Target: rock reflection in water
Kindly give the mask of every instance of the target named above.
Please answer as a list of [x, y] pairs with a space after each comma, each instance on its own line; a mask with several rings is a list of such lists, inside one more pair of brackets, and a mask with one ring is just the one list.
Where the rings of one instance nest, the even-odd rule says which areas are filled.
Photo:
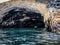
[[[45, 38], [50, 39], [46, 37], [49, 37], [47, 36], [49, 35], [45, 34], [44, 33], [43, 31], [42, 33], [43, 29], [35, 29], [29, 28], [31, 29], [25, 28], [14, 28], [16, 29], [12, 28], [8, 28], [4, 29], [0, 29], [0, 45], [43, 45], [49, 41], [45, 40], [47, 39]], [[51, 43], [53, 43], [52, 41]], [[40, 30], [41, 30], [42, 31], [40, 31]]]

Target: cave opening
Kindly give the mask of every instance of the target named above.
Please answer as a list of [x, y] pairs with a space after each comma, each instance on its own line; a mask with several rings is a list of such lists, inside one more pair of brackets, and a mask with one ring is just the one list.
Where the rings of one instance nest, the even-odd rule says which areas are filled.
[[31, 10], [27, 11], [29, 9], [21, 8], [15, 8], [11, 10], [4, 14], [4, 16], [2, 18], [2, 22], [1, 23], [2, 27], [8, 27], [15, 28], [13, 27], [18, 28], [44, 28], [45, 27], [44, 18], [41, 13], [39, 13], [32, 11]]

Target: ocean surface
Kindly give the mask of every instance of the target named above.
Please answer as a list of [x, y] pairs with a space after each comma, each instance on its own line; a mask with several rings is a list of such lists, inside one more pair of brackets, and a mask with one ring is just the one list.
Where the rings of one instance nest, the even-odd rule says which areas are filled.
[[60, 37], [60, 35], [54, 34], [56, 33], [46, 32], [44, 28], [40, 28], [36, 29], [32, 28], [3, 28], [5, 29], [0, 29], [0, 45], [52, 45], [57, 44]]

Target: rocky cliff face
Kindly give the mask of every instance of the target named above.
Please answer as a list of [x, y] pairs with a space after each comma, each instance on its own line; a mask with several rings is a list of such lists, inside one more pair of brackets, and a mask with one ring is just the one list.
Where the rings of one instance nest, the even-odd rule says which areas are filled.
[[[38, 27], [44, 27], [44, 23], [47, 19], [48, 21], [49, 13], [47, 7], [46, 8], [47, 4], [42, 2], [45, 2], [43, 1], [41, 2], [40, 0], [39, 2], [36, 0], [31, 1], [33, 0], [27, 0], [29, 1], [25, 0], [21, 1], [22, 0], [14, 0], [4, 3], [0, 4], [1, 5], [0, 8], [0, 21], [1, 19], [0, 24], [6, 26], [4, 25], [8, 25], [9, 27], [9, 24], [11, 28], [12, 27], [15, 25], [15, 24], [21, 26], [19, 27], [35, 27], [33, 26]], [[21, 25], [23, 24], [24, 26]], [[10, 25], [14, 25], [12, 26]], [[26, 10], [27, 10], [27, 11], [26, 12]], [[23, 22], [24, 23], [22, 23], [22, 22]], [[27, 22], [28, 22], [28, 23], [27, 24]], [[28, 25], [29, 26], [27, 26], [27, 25]]]

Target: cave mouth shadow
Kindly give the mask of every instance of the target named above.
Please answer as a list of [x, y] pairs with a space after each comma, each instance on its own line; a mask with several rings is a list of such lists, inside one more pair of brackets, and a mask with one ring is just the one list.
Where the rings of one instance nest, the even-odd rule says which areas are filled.
[[15, 8], [11, 10], [4, 14], [3, 18], [2, 16], [2, 21], [0, 25], [2, 25], [0, 27], [9, 28], [44, 28], [45, 27], [44, 18], [41, 13], [39, 13], [29, 10], [28, 12], [28, 9], [22, 8]]

